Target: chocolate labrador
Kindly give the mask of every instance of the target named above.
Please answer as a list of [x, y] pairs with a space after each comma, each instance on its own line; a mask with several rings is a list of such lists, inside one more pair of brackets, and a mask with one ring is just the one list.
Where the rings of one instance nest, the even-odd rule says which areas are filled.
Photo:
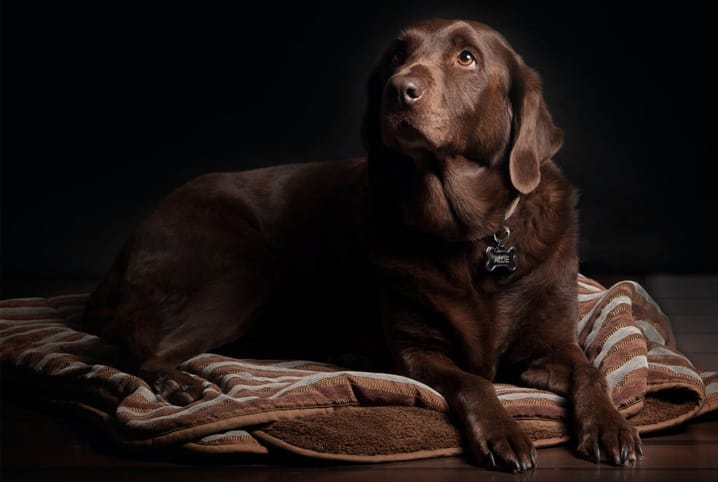
[[635, 461], [642, 451], [637, 432], [613, 406], [604, 377], [587, 359], [577, 343], [577, 223], [575, 190], [552, 159], [562, 143], [562, 131], [555, 127], [542, 95], [540, 79], [499, 33], [479, 22], [432, 19], [409, 26], [392, 42], [368, 80], [368, 102], [362, 131], [368, 159], [277, 166], [243, 172], [206, 174], [171, 193], [132, 235], [87, 304], [84, 321], [86, 328], [124, 347], [131, 366], [168, 402], [188, 405], [201, 396], [201, 384], [177, 366], [192, 355], [224, 347], [236, 356], [326, 359], [351, 366], [393, 369], [434, 387], [445, 396], [458, 423], [463, 428], [470, 454], [481, 465], [523, 472], [536, 466], [533, 442], [500, 404], [491, 382], [505, 380], [562, 394], [570, 405], [578, 454], [621, 465]]

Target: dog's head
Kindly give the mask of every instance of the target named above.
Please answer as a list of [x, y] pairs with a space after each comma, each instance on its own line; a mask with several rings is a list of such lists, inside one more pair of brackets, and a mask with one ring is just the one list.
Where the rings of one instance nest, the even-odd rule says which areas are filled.
[[[529, 194], [540, 184], [540, 165], [557, 153], [562, 141], [562, 131], [555, 127], [542, 96], [540, 78], [496, 31], [478, 22], [437, 19], [431, 19], [414, 24], [403, 30], [385, 52], [369, 79], [368, 104], [362, 133], [370, 156], [370, 168], [381, 169], [373, 158], [380, 153], [378, 162], [389, 163], [392, 156], [410, 160], [421, 190], [429, 191], [415, 208], [423, 212], [406, 215], [407, 221], [433, 231], [440, 231], [448, 238], [473, 238], [497, 227], [499, 213], [516, 193]], [[446, 205], [445, 214], [438, 213], [436, 203]]]

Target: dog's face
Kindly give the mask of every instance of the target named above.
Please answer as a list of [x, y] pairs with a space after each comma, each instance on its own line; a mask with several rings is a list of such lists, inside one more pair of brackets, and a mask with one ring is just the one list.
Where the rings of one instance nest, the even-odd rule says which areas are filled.
[[461, 154], [478, 162], [489, 164], [496, 163], [497, 157], [509, 141], [512, 111], [508, 96], [511, 68], [505, 43], [492, 31], [480, 25], [463, 22], [433, 21], [417, 24], [403, 31], [388, 50], [382, 65], [388, 72], [381, 99], [380, 116], [381, 136], [384, 144], [413, 157], [421, 157], [426, 152], [434, 154]]
[[481, 23], [440, 19], [431, 19], [409, 26], [396, 38], [383, 55], [369, 81], [369, 100], [363, 133], [372, 158], [372, 150], [392, 153], [413, 160], [425, 193], [424, 200], [405, 209], [407, 222], [442, 234], [450, 239], [466, 239], [484, 235], [500, 222], [500, 212], [516, 191], [530, 194], [540, 183], [540, 165], [554, 155], [561, 143], [561, 131], [554, 126], [542, 97], [539, 76], [523, 62], [499, 33]]

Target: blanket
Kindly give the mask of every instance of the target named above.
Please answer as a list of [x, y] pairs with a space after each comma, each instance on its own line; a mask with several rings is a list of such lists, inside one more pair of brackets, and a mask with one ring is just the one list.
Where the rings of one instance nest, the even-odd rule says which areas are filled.
[[[121, 370], [114, 361], [113, 348], [101, 339], [81, 331], [79, 321], [87, 293], [46, 298], [20, 298], [0, 301], [0, 358], [3, 389], [22, 397], [42, 400], [92, 418], [120, 445], [142, 449], [179, 451], [205, 456], [254, 454], [269, 457], [289, 453], [311, 458], [355, 462], [393, 461], [461, 454], [461, 435], [451, 418], [444, 398], [433, 389], [417, 381], [396, 374], [353, 371], [315, 361], [239, 359], [206, 352], [184, 362], [181, 369], [204, 382], [203, 398], [187, 406], [175, 406], [159, 399], [142, 379]], [[577, 279], [579, 304], [578, 337], [587, 356], [606, 376], [614, 404], [641, 433], [674, 426], [718, 407], [718, 372], [698, 370], [677, 348], [669, 320], [640, 284], [626, 280], [607, 288], [582, 275]], [[495, 384], [496, 393], [508, 412], [517, 419], [539, 448], [567, 442], [566, 400], [551, 392], [504, 384]]]

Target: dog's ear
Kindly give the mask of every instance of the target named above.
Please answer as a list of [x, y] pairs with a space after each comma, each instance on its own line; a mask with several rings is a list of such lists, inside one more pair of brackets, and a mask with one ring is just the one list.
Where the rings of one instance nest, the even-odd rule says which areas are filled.
[[560, 149], [563, 139], [563, 131], [555, 126], [542, 95], [541, 81], [539, 75], [532, 69], [526, 65], [520, 57], [516, 55], [513, 67], [511, 87], [509, 93], [513, 111], [513, 142], [509, 157], [509, 169], [511, 182], [518, 191], [524, 194], [532, 192], [540, 184], [540, 165], [551, 158]]

